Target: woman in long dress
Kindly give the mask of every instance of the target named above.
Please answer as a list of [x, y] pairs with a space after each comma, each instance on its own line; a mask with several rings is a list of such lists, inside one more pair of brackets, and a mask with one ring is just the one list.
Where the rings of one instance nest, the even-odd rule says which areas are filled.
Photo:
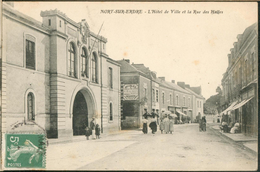
[[169, 130], [172, 135], [173, 130], [174, 132], [174, 127], [173, 126], [174, 122], [172, 117], [169, 117]]
[[143, 130], [142, 130], [144, 134], [147, 134], [147, 119], [143, 119]]
[[160, 125], [161, 134], [163, 134], [163, 131], [165, 127], [164, 125], [163, 118], [160, 119], [160, 123], [159, 127]]
[[164, 123], [164, 130], [166, 134], [169, 132], [169, 120], [167, 116], [163, 121]]

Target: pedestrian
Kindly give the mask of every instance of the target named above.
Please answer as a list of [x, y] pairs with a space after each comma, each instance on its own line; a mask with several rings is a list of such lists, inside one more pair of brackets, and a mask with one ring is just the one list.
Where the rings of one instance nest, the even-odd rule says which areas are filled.
[[87, 126], [85, 130], [86, 130], [85, 134], [88, 141], [89, 140], [89, 136], [92, 135], [92, 130], [88, 127]]
[[169, 131], [169, 119], [167, 115], [166, 116], [163, 121], [164, 125], [164, 130], [167, 135]]
[[163, 120], [163, 118], [161, 116], [160, 125], [159, 125], [161, 132], [161, 134], [163, 134], [164, 128], [165, 128]]
[[95, 118], [93, 117], [91, 122], [90, 123], [90, 128], [92, 131], [92, 139], [95, 139], [95, 124], [96, 126]]
[[148, 113], [146, 106], [144, 109], [145, 113], [143, 114], [143, 118], [145, 119], [149, 119], [147, 118], [151, 115]]
[[99, 124], [96, 124], [95, 129], [96, 140], [97, 139], [101, 138], [99, 137], [100, 135], [100, 129]]
[[202, 122], [201, 126], [202, 124], [202, 131], [206, 131], [206, 118], [207, 117], [203, 116], [201, 122]]
[[148, 126], [147, 122], [148, 124], [148, 117], [151, 115], [147, 112], [147, 108], [145, 107], [144, 109], [145, 113], [143, 115], [143, 133], [146, 134], [147, 134], [148, 130], [147, 124]]
[[157, 130], [157, 120], [158, 116], [155, 112], [155, 109], [153, 109], [151, 114], [152, 120], [151, 118], [151, 122], [149, 126], [152, 130], [152, 132], [154, 135]]
[[143, 129], [142, 130], [144, 134], [147, 134], [147, 124], [148, 120], [147, 119], [143, 119]]
[[171, 134], [172, 134], [172, 133], [174, 130], [173, 124], [174, 124], [173, 118], [170, 116], [169, 117], [169, 130]]

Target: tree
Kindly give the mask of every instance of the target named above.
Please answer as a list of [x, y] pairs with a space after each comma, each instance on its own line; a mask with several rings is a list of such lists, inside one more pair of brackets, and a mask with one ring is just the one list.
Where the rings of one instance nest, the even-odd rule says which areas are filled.
[[220, 104], [221, 106], [222, 96], [223, 98], [222, 93], [222, 91], [220, 87], [218, 86], [216, 90], [216, 92], [219, 94], [214, 95], [207, 99], [205, 103], [204, 104], [204, 113], [207, 114], [215, 114], [216, 112], [219, 113], [221, 112], [221, 108]]

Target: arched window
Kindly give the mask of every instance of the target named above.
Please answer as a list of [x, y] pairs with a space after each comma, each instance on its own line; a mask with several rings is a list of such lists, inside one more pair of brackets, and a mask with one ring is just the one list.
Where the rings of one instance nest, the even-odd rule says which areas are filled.
[[172, 105], [172, 95], [170, 93], [170, 105]]
[[111, 102], [110, 105], [110, 116], [109, 120], [112, 121], [113, 119], [113, 106]]
[[179, 98], [177, 94], [176, 99], [176, 105], [179, 105]]
[[92, 61], [92, 82], [98, 83], [97, 70], [97, 57], [95, 52], [93, 52]]
[[186, 100], [184, 96], [183, 99], [183, 106], [186, 106]]
[[69, 52], [68, 59], [68, 75], [74, 77], [76, 77], [75, 66], [76, 66], [75, 61], [76, 54], [74, 45], [71, 41], [68, 51]]
[[86, 48], [84, 48], [86, 47], [82, 48], [82, 52], [81, 56], [82, 60], [82, 76], [86, 75], [84, 76], [89, 77], [88, 62], [88, 57]]
[[34, 105], [35, 107], [35, 101], [34, 103], [35, 99], [34, 101], [34, 96], [32, 92], [30, 92], [27, 97], [27, 116], [28, 120], [35, 120], [35, 109]]

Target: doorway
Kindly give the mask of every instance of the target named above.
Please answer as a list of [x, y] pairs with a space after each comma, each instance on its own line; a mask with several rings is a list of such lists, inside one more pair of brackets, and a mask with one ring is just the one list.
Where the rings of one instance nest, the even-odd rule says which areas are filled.
[[74, 136], [79, 135], [84, 135], [85, 133], [85, 129], [88, 125], [88, 108], [84, 95], [79, 91], [76, 95], [73, 106], [73, 134]]

